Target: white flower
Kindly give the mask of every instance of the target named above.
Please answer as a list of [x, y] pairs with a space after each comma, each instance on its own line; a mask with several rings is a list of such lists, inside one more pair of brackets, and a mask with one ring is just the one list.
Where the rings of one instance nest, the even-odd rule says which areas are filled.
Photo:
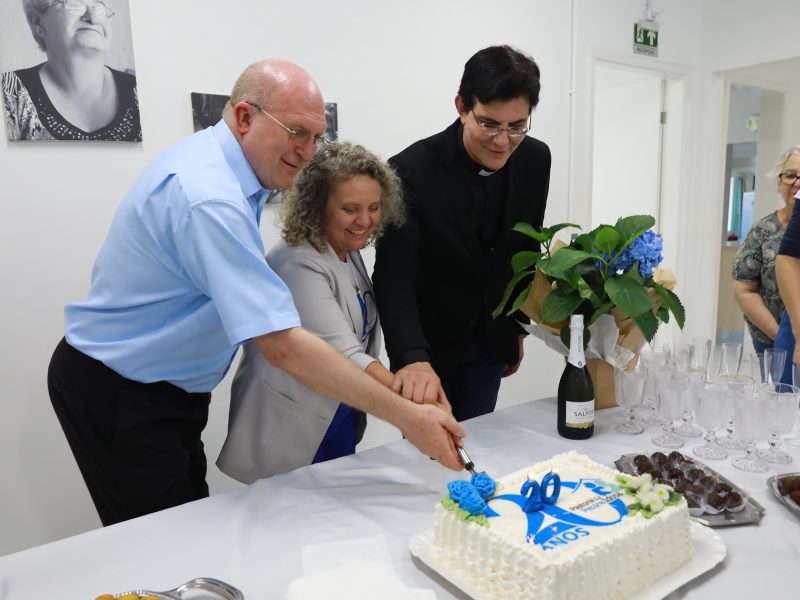
[[653, 487], [653, 491], [659, 499], [663, 502], [669, 500], [671, 489], [669, 486], [662, 484], [655, 484]]
[[664, 508], [664, 504], [657, 491], [651, 489], [646, 491], [641, 491], [637, 493], [636, 498], [643, 507], [654, 513], [660, 512]]
[[648, 473], [644, 474], [639, 476], [633, 477], [627, 477], [625, 485], [631, 491], [635, 492], [643, 488], [648, 490], [652, 484], [652, 476]]

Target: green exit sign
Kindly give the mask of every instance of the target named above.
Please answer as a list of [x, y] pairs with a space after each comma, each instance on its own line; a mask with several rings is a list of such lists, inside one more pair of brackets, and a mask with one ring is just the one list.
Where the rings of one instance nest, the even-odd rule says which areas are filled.
[[658, 57], [658, 24], [652, 21], [641, 21], [634, 24], [634, 29], [633, 52], [645, 56]]

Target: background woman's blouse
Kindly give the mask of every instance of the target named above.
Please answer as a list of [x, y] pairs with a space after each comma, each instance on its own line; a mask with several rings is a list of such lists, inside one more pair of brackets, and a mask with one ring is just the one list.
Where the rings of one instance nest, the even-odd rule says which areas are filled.
[[[759, 292], [766, 306], [778, 323], [784, 311], [784, 306], [778, 289], [775, 271], [775, 260], [785, 233], [776, 214], [774, 211], [753, 225], [736, 254], [733, 262], [732, 275], [734, 280], [758, 283]], [[771, 339], [759, 329], [745, 316], [746, 321], [752, 338], [764, 343], [771, 343]]]

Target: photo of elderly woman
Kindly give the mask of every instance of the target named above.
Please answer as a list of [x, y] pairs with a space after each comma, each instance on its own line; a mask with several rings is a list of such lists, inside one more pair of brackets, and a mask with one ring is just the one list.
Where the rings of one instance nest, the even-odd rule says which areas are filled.
[[[128, 0], [6, 0], [0, 9], [0, 62], [7, 134], [10, 140], [79, 140], [141, 142], [142, 138], [131, 39]], [[41, 53], [47, 56], [41, 63]]]

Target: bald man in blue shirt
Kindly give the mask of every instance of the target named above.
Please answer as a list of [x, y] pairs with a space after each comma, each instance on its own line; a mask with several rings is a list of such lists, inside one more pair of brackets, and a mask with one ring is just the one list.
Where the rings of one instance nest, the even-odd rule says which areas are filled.
[[449, 468], [462, 468], [454, 447], [465, 434], [449, 413], [434, 404], [414, 404], [376, 382], [329, 345], [302, 329], [289, 290], [267, 265], [258, 225], [270, 191], [289, 187], [298, 171], [312, 158], [325, 127], [323, 98], [313, 79], [298, 66], [284, 60], [268, 60], [249, 66], [236, 83], [220, 123], [180, 141], [157, 157], [134, 184], [120, 205], [95, 263], [88, 299], [65, 307], [65, 334], [54, 353], [47, 376], [51, 400], [104, 526], [207, 496], [206, 460], [200, 435], [207, 421], [210, 393], [226, 373], [240, 344], [252, 339], [268, 361], [320, 393], [395, 424], [414, 445]]

